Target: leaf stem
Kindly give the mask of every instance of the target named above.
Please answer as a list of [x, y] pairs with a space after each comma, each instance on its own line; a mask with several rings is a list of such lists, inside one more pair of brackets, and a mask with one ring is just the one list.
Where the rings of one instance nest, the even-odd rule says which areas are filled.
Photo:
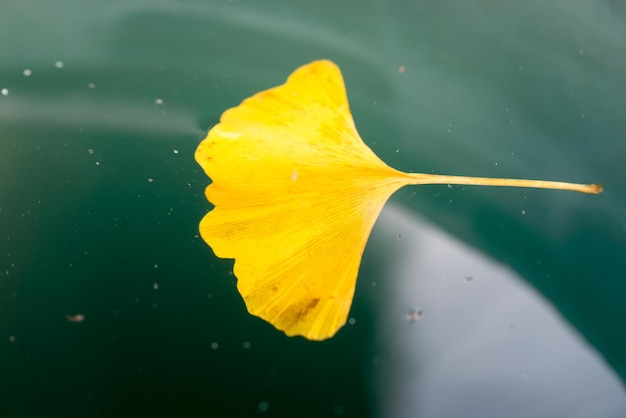
[[405, 173], [413, 179], [408, 183], [415, 185], [429, 184], [470, 185], [493, 186], [522, 187], [549, 189], [567, 190], [591, 194], [597, 194], [602, 193], [603, 189], [600, 184], [582, 184], [554, 181], [516, 179], [498, 178], [472, 177], [441, 175], [436, 175], [417, 173]]

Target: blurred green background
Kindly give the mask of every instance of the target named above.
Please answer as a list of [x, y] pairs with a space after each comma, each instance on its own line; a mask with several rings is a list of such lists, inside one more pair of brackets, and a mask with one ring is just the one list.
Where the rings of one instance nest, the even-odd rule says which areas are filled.
[[[192, 158], [196, 146], [224, 110], [257, 91], [282, 83], [291, 70], [314, 59], [330, 58], [342, 67], [357, 127], [366, 141], [387, 163], [402, 170], [464, 175], [539, 178], [604, 184], [606, 193], [598, 196], [539, 190], [430, 186], [403, 189], [391, 202], [421, 216], [512, 270], [543, 295], [612, 368], [622, 382], [626, 376], [626, 194], [624, 190], [626, 155], [626, 6], [624, 2], [571, 0], [544, 1], [289, 1], [267, 0], [181, 1], [78, 1], [4, 0], [0, 10], [0, 416], [328, 416], [375, 417], [383, 407], [377, 392], [386, 382], [371, 377], [380, 357], [374, 288], [358, 285], [351, 316], [358, 320], [321, 344], [288, 337], [248, 314], [235, 288], [232, 261], [217, 259], [198, 236], [197, 223], [210, 207], [202, 193], [209, 180]], [[367, 248], [359, 284], [384, 274], [383, 262], [395, 249], [378, 245]], [[67, 320], [78, 313], [86, 317], [81, 324]]]

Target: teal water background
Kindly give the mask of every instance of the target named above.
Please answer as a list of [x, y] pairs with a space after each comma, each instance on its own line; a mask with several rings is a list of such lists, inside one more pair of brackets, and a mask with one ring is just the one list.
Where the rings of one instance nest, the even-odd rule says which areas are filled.
[[[290, 338], [248, 314], [235, 288], [231, 261], [217, 259], [198, 236], [197, 223], [210, 207], [202, 193], [209, 180], [193, 160], [195, 147], [224, 110], [257, 91], [283, 82], [292, 69], [316, 58], [330, 58], [342, 67], [357, 127], [366, 141], [388, 164], [403, 170], [480, 176], [523, 177], [602, 183], [607, 191], [599, 196], [536, 190], [427, 186], [402, 190], [391, 201], [421, 215], [478, 250], [511, 267], [542, 294], [595, 349], [623, 381], [626, 376], [626, 194], [624, 188], [626, 153], [626, 7], [620, 2], [398, 1], [179, 1], [46, 2], [5, 0], [0, 8], [0, 412], [0, 416], [374, 416], [379, 407], [371, 370], [376, 361], [376, 317], [369, 304], [377, 290], [359, 285], [351, 315], [358, 321], [324, 344]], [[394, 249], [367, 250], [359, 284], [379, 275], [373, 261]], [[85, 315], [83, 323], [69, 322], [66, 316]]]

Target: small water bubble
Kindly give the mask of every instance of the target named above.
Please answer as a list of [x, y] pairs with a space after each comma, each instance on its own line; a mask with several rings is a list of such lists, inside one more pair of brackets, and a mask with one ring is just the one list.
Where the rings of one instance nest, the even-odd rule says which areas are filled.
[[583, 50], [582, 48], [578, 50], [578, 52], [581, 56], [582, 55], [585, 53], [584, 48]]
[[155, 180], [153, 178], [149, 178], [146, 180], [150, 183], [151, 183]]
[[526, 213], [525, 209], [524, 211], [523, 209], [521, 212], [522, 215], [525, 215]]
[[344, 411], [344, 407], [341, 405], [335, 405], [333, 408], [333, 413], [338, 416], [339, 416], [343, 415]]
[[153, 285], [153, 289], [156, 290], [160, 289], [159, 288], [159, 286], [157, 282], [156, 281]]
[[259, 412], [264, 413], [268, 411], [269, 407], [269, 403], [265, 401], [263, 401], [258, 404], [258, 408]]
[[23, 75], [28, 77], [32, 75], [32, 71], [29, 69], [24, 69], [23, 71]]
[[7, 96], [9, 94], [9, 90], [6, 88], [4, 88], [0, 90], [0, 92], [3, 96]]
[[55, 67], [59, 69], [63, 68], [64, 67], [64, 63], [61, 61], [56, 61], [54, 64]]
[[351, 316], [348, 320], [348, 322], [351, 326], [352, 325], [356, 324], [356, 319], [352, 317]]
[[176, 149], [174, 149], [173, 152], [174, 154], [178, 154], [180, 152]]
[[399, 75], [400, 74], [403, 74], [405, 72], [406, 68], [406, 66], [405, 65], [401, 65], [398, 70]]
[[243, 345], [242, 343], [244, 349], [250, 349], [251, 345], [250, 342], [246, 341], [244, 343], [243, 341]]
[[92, 149], [88, 149], [88, 153], [93, 155], [94, 154], [94, 150]]
[[217, 350], [219, 348], [219, 344], [216, 342], [212, 342], [210, 346], [212, 348], [210, 349]]
[[156, 269], [159, 267], [158, 264], [154, 264], [153, 267]]
[[12, 335], [11, 334], [8, 338], [8, 339], [10, 343], [14, 343], [16, 341], [16, 337]]
[[96, 84], [92, 82], [90, 83], [88, 83], [88, 88], [92, 89], [96, 88]]
[[158, 105], [163, 105], [164, 103], [164, 102], [161, 98], [157, 98], [155, 101], [155, 104]]

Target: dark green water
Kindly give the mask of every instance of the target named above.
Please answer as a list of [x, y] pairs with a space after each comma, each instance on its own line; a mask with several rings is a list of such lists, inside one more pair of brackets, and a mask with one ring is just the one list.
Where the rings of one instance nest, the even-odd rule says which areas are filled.
[[[499, 2], [428, 1], [400, 2], [163, 1], [49, 2], [6, 1], [0, 8], [0, 315], [0, 416], [178, 416], [369, 417], [386, 409], [379, 393], [396, 378], [380, 368], [380, 358], [393, 358], [395, 347], [382, 348], [376, 305], [382, 296], [375, 288], [359, 285], [352, 314], [358, 321], [324, 344], [289, 338], [248, 314], [236, 290], [231, 261], [217, 259], [197, 234], [197, 223], [210, 207], [202, 193], [209, 181], [193, 160], [194, 149], [223, 111], [256, 91], [281, 83], [294, 68], [316, 58], [332, 58], [343, 68], [357, 126], [368, 144], [388, 163], [403, 170], [501, 177], [528, 177], [604, 184], [604, 195], [588, 196], [560, 192], [431, 186], [402, 190], [392, 202], [422, 216], [517, 273], [551, 304], [623, 382], [626, 375], [626, 194], [624, 189], [626, 154], [626, 8], [613, 1]], [[375, 243], [366, 252], [358, 283], [395, 279], [383, 267], [395, 250]], [[75, 314], [85, 315], [82, 324], [67, 320]]]

